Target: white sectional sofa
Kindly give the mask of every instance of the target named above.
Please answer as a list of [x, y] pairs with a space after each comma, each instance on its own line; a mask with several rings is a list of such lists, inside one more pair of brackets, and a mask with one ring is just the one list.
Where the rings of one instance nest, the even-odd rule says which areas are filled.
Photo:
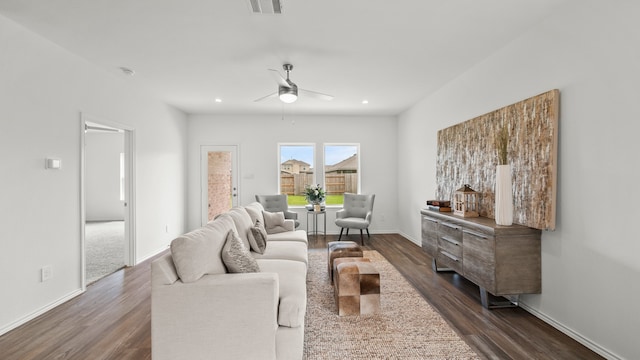
[[[302, 359], [304, 338], [304, 320], [306, 309], [307, 237], [304, 230], [295, 230], [294, 220], [285, 220], [281, 214], [264, 212], [262, 206], [256, 202], [244, 207], [233, 208], [205, 226], [183, 235], [172, 241], [171, 252], [152, 262], [152, 355], [154, 360], [239, 359]], [[260, 254], [260, 241], [265, 232], [260, 230], [260, 224], [266, 224], [266, 246]]]

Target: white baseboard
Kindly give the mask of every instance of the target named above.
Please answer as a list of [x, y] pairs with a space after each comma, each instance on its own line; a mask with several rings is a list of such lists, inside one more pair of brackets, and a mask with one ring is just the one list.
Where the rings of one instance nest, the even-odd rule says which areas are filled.
[[405, 233], [401, 232], [397, 233], [402, 236], [408, 240], [421, 247], [422, 245], [421, 240], [418, 240], [414, 239], [409, 235]]
[[154, 251], [149, 254], [145, 255], [144, 257], [138, 258], [136, 260], [136, 264], [134, 265], [137, 265], [151, 258], [168, 249], [170, 245], [167, 245], [163, 247]]
[[559, 322], [543, 313], [529, 306], [521, 301], [518, 306], [565, 334], [601, 356], [611, 360], [623, 360], [623, 359], [585, 337]]
[[0, 329], [0, 336], [30, 321], [54, 308], [85, 292], [81, 289], [77, 289], [72, 292], [53, 302], [41, 308], [30, 314], [15, 321]]

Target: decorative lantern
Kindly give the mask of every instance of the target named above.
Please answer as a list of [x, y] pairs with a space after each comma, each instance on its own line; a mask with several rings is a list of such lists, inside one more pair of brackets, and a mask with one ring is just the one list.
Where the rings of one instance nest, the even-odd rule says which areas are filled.
[[468, 183], [459, 189], [455, 191], [454, 196], [454, 214], [465, 217], [479, 217], [479, 204], [478, 193], [469, 187]]

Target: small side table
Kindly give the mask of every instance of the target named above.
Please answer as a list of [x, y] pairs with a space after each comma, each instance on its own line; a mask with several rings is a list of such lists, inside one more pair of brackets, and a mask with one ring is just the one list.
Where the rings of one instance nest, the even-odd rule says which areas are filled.
[[[307, 211], [307, 233], [310, 234], [316, 235], [319, 233], [318, 230], [318, 215], [322, 215], [324, 222], [324, 228], [322, 234], [326, 236], [326, 210], [316, 211], [310, 210], [312, 211]], [[313, 225], [312, 227], [313, 231], [309, 232], [309, 218], [311, 214], [312, 216], [313, 221]]]

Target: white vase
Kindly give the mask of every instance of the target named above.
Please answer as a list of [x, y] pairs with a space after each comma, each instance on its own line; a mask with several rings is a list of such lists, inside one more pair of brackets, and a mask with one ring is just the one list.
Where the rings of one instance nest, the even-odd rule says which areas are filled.
[[510, 165], [498, 165], [496, 169], [495, 194], [495, 221], [497, 225], [503, 225], [508, 226], [513, 224], [513, 197], [512, 193], [511, 170]]

